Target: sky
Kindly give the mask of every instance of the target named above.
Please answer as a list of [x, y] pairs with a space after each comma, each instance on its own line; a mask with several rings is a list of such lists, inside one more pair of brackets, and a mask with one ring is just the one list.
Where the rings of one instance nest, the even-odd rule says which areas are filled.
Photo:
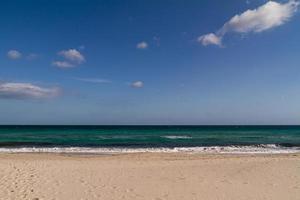
[[192, 0], [188, 1], [180, 0], [51, 0], [12, 0], [0, 2], [0, 124], [16, 124], [125, 125], [205, 125], [300, 124], [300, 27], [299, 0], [268, 1], [264, 0]]

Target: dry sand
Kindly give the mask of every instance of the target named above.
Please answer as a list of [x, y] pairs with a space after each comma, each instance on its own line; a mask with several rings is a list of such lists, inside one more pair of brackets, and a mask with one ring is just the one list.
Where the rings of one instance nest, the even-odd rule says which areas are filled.
[[108, 156], [43, 154], [0, 154], [0, 199], [6, 200], [11, 199], [19, 200], [24, 199], [54, 199], [65, 200], [88, 199], [114, 200], [125, 199], [132, 200], [136, 199], [141, 200], [186, 200], [259, 200], [274, 200], [278, 199], [291, 200], [300, 200], [300, 155], [249, 155], [245, 156], [237, 155], [201, 155], [177, 154], [153, 154], [129, 154]]

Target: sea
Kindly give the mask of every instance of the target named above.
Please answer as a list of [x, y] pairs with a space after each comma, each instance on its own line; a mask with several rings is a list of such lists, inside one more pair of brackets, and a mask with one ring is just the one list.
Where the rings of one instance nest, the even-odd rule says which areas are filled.
[[0, 126], [0, 153], [36, 152], [59, 153], [97, 153], [101, 154], [110, 153], [160, 152], [215, 153], [296, 153], [300, 152], [300, 126], [27, 126], [12, 125], [8, 126]]

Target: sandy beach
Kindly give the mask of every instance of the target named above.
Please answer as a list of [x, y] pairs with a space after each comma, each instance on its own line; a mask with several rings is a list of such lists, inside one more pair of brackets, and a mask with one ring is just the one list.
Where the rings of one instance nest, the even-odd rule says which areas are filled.
[[211, 200], [223, 199], [238, 200], [281, 199], [300, 200], [300, 154], [276, 155], [216, 155], [166, 154], [147, 153], [115, 155], [91, 155], [49, 154], [1, 154], [0, 156], [0, 199], [6, 200], [11, 199], [29, 199], [33, 200], [52, 199], [85, 199], [89, 200], [93, 199], [114, 200], [124, 199], [175, 200], [196, 200], [200, 199]]

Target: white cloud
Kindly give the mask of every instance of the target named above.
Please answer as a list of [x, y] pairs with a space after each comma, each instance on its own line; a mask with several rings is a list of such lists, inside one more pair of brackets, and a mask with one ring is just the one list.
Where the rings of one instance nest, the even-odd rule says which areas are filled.
[[15, 99], [43, 99], [55, 97], [59, 95], [60, 93], [60, 89], [56, 87], [52, 88], [45, 88], [29, 83], [25, 83], [5, 82], [0, 82], [0, 98]]
[[210, 33], [199, 37], [198, 40], [200, 42], [205, 46], [213, 44], [214, 45], [221, 46], [222, 44], [222, 38], [217, 36], [217, 35], [213, 33]]
[[55, 61], [51, 64], [53, 65], [60, 68], [70, 68], [74, 67], [74, 65], [66, 61]]
[[58, 55], [62, 56], [63, 57], [67, 60], [74, 63], [78, 64], [82, 64], [81, 63], [85, 62], [85, 58], [78, 50], [74, 49], [70, 49], [68, 50], [63, 50], [58, 53]]
[[71, 49], [67, 50], [63, 50], [59, 52], [58, 51], [58, 55], [63, 57], [66, 60], [62, 61], [56, 61], [52, 62], [52, 66], [53, 65], [60, 68], [71, 68], [83, 63], [84, 61], [85, 63], [85, 58], [78, 50], [74, 49]]
[[198, 40], [203, 46], [210, 45], [216, 45], [220, 46], [222, 43], [222, 39], [224, 35], [231, 32], [242, 33], [258, 33], [281, 25], [288, 21], [295, 13], [297, 11], [299, 4], [299, 0], [290, 0], [285, 3], [280, 3], [273, 1], [269, 1], [256, 9], [244, 11], [242, 14], [236, 15], [223, 25], [224, 26], [215, 33], [210, 33], [199, 37]]
[[10, 59], [14, 60], [21, 59], [23, 57], [28, 60], [33, 60], [37, 58], [38, 58], [38, 54], [32, 53], [31, 53], [27, 55], [23, 55], [20, 51], [16, 50], [9, 50], [7, 53], [7, 57]]
[[9, 50], [7, 53], [8, 58], [13, 59], [14, 60], [19, 59], [23, 56], [22, 55], [19, 51], [15, 50]]
[[136, 45], [137, 50], [138, 49], [147, 49], [148, 48], [148, 44], [144, 41], [141, 42]]
[[138, 88], [142, 88], [144, 85], [145, 84], [141, 81], [134, 81], [136, 82], [132, 82], [130, 85], [131, 87]]
[[296, 11], [298, 7], [299, 3], [298, 1], [290, 0], [288, 3], [282, 4], [273, 1], [269, 1], [265, 4], [256, 9], [252, 10], [248, 10], [240, 15], [236, 15], [228, 22], [224, 25], [221, 31], [222, 33], [231, 32], [229, 31], [236, 32], [244, 33], [251, 32], [259, 32], [275, 27], [282, 25], [290, 19]]
[[97, 83], [111, 83], [111, 81], [106, 79], [92, 78], [74, 78], [75, 80], [84, 81], [82, 82]]

